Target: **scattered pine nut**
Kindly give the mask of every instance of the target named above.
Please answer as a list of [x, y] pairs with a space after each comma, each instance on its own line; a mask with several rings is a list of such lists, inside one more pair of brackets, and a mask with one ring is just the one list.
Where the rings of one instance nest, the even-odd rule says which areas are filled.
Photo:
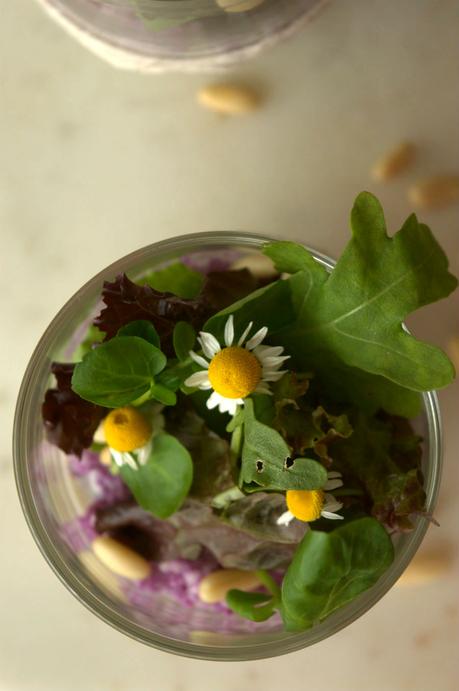
[[444, 174], [418, 181], [412, 185], [408, 191], [408, 195], [410, 203], [416, 206], [427, 209], [441, 207], [453, 202], [459, 200], [459, 175], [449, 174]]
[[216, 0], [216, 4], [222, 9], [229, 13], [247, 12], [257, 7], [262, 4], [265, 0]]
[[217, 83], [201, 88], [196, 96], [199, 104], [204, 107], [215, 112], [228, 115], [237, 115], [246, 113], [255, 110], [260, 104], [260, 95], [253, 88], [245, 86], [223, 83]]
[[414, 558], [397, 582], [397, 586], [414, 586], [428, 583], [443, 577], [450, 571], [452, 563], [452, 555], [446, 550], [441, 552], [428, 552], [422, 553]]
[[384, 182], [389, 180], [409, 167], [415, 159], [416, 149], [413, 143], [405, 141], [389, 151], [376, 162], [372, 168], [371, 173], [374, 180]]
[[219, 569], [210, 573], [201, 580], [198, 593], [201, 600], [207, 603], [214, 603], [224, 601], [227, 593], [230, 589], [250, 590], [260, 585], [259, 579], [255, 571], [246, 571], [235, 569]]
[[150, 566], [147, 560], [137, 553], [125, 545], [107, 535], [100, 535], [93, 540], [92, 547], [94, 553], [102, 563], [114, 573], [131, 580], [140, 580], [146, 578], [150, 572]]

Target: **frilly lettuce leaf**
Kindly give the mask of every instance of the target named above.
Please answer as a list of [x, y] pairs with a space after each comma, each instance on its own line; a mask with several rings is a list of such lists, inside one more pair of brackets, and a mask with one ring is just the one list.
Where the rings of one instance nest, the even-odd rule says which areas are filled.
[[401, 418], [387, 416], [371, 417], [361, 413], [355, 413], [352, 418], [353, 433], [348, 439], [336, 439], [332, 447], [333, 469], [342, 472], [345, 487], [362, 487], [369, 502], [368, 511], [390, 530], [400, 532], [412, 530], [412, 516], [425, 514], [425, 494], [421, 469], [421, 438], [414, 434], [408, 422]]

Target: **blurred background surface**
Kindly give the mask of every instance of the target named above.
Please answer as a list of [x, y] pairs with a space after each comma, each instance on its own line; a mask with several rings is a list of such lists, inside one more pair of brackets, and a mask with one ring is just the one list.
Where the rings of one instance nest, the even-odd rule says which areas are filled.
[[[414, 180], [434, 174], [457, 172], [459, 157], [458, 27], [459, 5], [452, 0], [373, 0], [335, 0], [297, 37], [222, 76], [256, 86], [265, 95], [262, 108], [244, 117], [220, 117], [197, 106], [195, 92], [212, 79], [207, 75], [144, 75], [117, 71], [87, 52], [50, 21], [32, 0], [13, 0], [0, 8], [0, 231], [2, 239], [0, 297], [3, 328], [0, 343], [0, 552], [0, 691], [152, 691], [304, 690], [325, 691], [457, 691], [458, 599], [457, 534], [459, 503], [457, 384], [441, 394], [446, 442], [444, 483], [437, 514], [441, 528], [431, 528], [409, 582], [395, 588], [359, 621], [320, 645], [286, 657], [250, 663], [209, 663], [180, 659], [145, 648], [115, 632], [84, 609], [58, 581], [38, 553], [23, 519], [14, 488], [10, 445], [13, 410], [21, 377], [35, 344], [58, 309], [92, 274], [131, 250], [172, 235], [214, 229], [240, 229], [300, 240], [336, 257], [349, 237], [347, 220], [354, 196], [364, 188], [377, 193], [384, 205], [390, 230], [395, 231], [411, 210], [405, 191]], [[458, 295], [420, 312], [408, 323], [416, 334], [453, 351], [452, 338], [459, 338]], [[376, 158], [406, 138], [418, 145], [416, 165], [386, 184], [372, 182], [369, 171]], [[420, 213], [450, 256], [453, 272], [459, 273], [458, 204]]]

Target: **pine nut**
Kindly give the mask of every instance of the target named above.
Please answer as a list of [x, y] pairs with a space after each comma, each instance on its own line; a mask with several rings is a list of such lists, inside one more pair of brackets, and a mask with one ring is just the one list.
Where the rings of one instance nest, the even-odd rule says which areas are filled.
[[262, 4], [265, 0], [216, 0], [216, 4], [227, 12], [231, 13], [246, 12], [251, 10], [257, 7]]
[[257, 108], [260, 102], [260, 96], [255, 90], [250, 87], [222, 83], [205, 86], [197, 94], [198, 103], [204, 107], [218, 113], [230, 115], [234, 115], [243, 114], [252, 111]]
[[410, 203], [416, 206], [427, 209], [444, 206], [455, 201], [459, 200], [459, 175], [445, 174], [419, 181], [410, 187], [408, 194]]
[[92, 545], [93, 552], [104, 565], [116, 574], [132, 580], [141, 580], [147, 577], [150, 571], [150, 566], [148, 561], [128, 547], [107, 535], [100, 535], [93, 540]]
[[202, 601], [208, 603], [214, 603], [224, 601], [227, 593], [230, 589], [250, 590], [260, 585], [260, 582], [255, 571], [246, 571], [235, 569], [222, 569], [212, 572], [203, 578], [199, 586], [199, 596]]
[[414, 144], [406, 141], [401, 143], [393, 149], [388, 152], [374, 164], [371, 171], [373, 179], [382, 182], [389, 180], [410, 166], [415, 157], [416, 150]]
[[397, 586], [416, 586], [436, 580], [445, 576], [451, 568], [452, 562], [451, 553], [446, 552], [423, 553], [415, 557], [397, 582]]

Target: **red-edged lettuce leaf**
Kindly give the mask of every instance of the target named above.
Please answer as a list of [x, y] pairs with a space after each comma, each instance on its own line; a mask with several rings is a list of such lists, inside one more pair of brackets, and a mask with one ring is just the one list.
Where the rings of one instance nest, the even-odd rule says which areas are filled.
[[94, 434], [101, 420], [108, 413], [107, 409], [84, 400], [77, 395], [71, 388], [71, 380], [75, 365], [67, 363], [52, 363], [51, 370], [56, 379], [57, 388], [51, 388], [47, 390], [42, 406], [42, 415], [48, 440], [67, 453], [81, 456], [82, 451], [92, 444]]
[[421, 469], [421, 440], [413, 431], [408, 421], [394, 416], [369, 417], [358, 413], [351, 419], [353, 432], [349, 438], [335, 440], [331, 454], [333, 458], [333, 470], [339, 470], [343, 475], [344, 487], [360, 487], [365, 491], [367, 505], [371, 513], [391, 532], [404, 532], [412, 529], [412, 518], [417, 515], [425, 515], [425, 494]]
[[247, 269], [234, 270], [216, 271], [208, 273], [201, 293], [201, 297], [206, 304], [208, 309], [207, 319], [218, 311], [227, 307], [253, 292], [267, 282], [259, 279], [258, 279]]

